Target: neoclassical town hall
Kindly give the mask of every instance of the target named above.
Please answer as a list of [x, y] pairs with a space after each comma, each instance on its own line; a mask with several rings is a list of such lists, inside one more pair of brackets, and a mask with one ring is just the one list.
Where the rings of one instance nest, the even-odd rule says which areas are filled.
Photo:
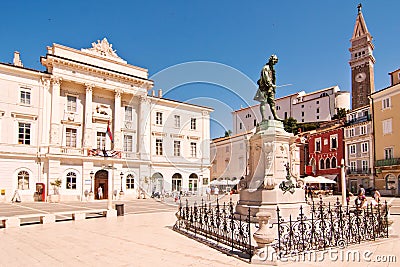
[[[97, 199], [98, 187], [102, 188], [104, 198], [110, 198], [109, 194], [127, 199], [139, 197], [143, 190], [148, 192], [181, 190], [199, 193], [209, 184], [209, 169], [210, 108], [163, 98], [161, 89], [156, 96], [153, 90], [153, 81], [148, 79], [148, 70], [131, 65], [117, 55], [107, 40], [93, 42], [91, 48], [78, 50], [57, 44], [47, 47], [47, 55], [41, 58], [41, 63], [47, 71], [39, 71], [23, 67], [19, 53], [15, 52], [13, 63], [0, 63], [0, 165], [0, 183], [1, 197], [3, 201], [10, 201], [17, 189], [22, 201], [46, 200], [58, 190], [57, 197], [62, 200], [78, 200]], [[56, 181], [62, 181], [59, 187], [54, 186]]]

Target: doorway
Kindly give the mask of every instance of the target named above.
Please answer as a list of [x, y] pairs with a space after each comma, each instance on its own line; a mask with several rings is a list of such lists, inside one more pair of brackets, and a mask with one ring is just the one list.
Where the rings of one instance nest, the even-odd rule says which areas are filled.
[[358, 191], [357, 180], [350, 180], [350, 192], [354, 194], [357, 194]]
[[[99, 200], [100, 199], [108, 199], [108, 171], [104, 170], [99, 170], [95, 175], [95, 188], [94, 186], [95, 199]], [[101, 186], [102, 196], [101, 198], [99, 195], [99, 189]]]

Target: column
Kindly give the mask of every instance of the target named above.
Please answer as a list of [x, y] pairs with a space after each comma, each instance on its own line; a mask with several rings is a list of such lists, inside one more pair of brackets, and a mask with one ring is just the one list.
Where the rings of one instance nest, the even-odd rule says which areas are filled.
[[52, 95], [51, 99], [52, 103], [51, 108], [51, 115], [50, 144], [53, 145], [60, 146], [61, 144], [60, 132], [61, 112], [63, 112], [63, 105], [61, 105], [60, 96], [60, 86], [62, 79], [58, 77], [53, 77], [51, 80], [52, 91]]
[[150, 138], [151, 130], [151, 112], [150, 99], [146, 96], [140, 96], [140, 108], [139, 118], [137, 119], [138, 127], [138, 131], [137, 152], [140, 153], [140, 159], [145, 160], [150, 160], [151, 150], [151, 136]]
[[92, 111], [93, 113], [92, 105], [93, 85], [91, 84], [85, 84], [86, 89], [85, 108], [85, 115], [84, 136], [84, 148], [87, 149], [91, 149], [93, 148], [92, 131], [93, 127], [92, 118]]
[[122, 125], [121, 126], [122, 120], [122, 114], [123, 110], [121, 108], [121, 95], [123, 91], [120, 89], [116, 89], [115, 91], [114, 106], [114, 150], [118, 151], [122, 151], [123, 146], [122, 145], [123, 140], [122, 139], [122, 135], [121, 131]]

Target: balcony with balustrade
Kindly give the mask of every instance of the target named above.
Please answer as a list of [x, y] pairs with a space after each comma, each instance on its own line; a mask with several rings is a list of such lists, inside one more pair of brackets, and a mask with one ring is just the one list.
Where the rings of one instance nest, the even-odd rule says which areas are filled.
[[371, 168], [348, 168], [347, 170], [347, 174], [351, 175], [362, 174], [371, 174]]
[[400, 165], [400, 158], [393, 158], [389, 159], [378, 160], [375, 162], [375, 166], [378, 167], [382, 167], [391, 166]]

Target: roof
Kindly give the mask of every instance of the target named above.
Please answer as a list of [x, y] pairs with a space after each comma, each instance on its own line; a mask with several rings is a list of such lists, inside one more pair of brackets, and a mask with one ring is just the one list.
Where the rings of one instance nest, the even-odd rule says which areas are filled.
[[42, 71], [34, 69], [21, 66], [17, 66], [11, 63], [0, 62], [0, 66], [1, 65], [12, 67], [19, 69], [31, 71], [36, 72], [42, 74], [49, 74], [45, 71]]
[[236, 134], [232, 136], [223, 137], [219, 137], [211, 140], [215, 143], [216, 142], [220, 142], [230, 139], [241, 136], [244, 136], [245, 135], [254, 133], [254, 129], [244, 132]]
[[210, 111], [214, 111], [214, 109], [210, 107], [204, 106], [199, 105], [185, 102], [171, 99], [166, 98], [162, 97], [162, 98], [154, 96], [148, 95], [148, 97], [154, 99], [162, 101], [166, 101], [181, 104], [183, 104], [200, 108], [209, 110]]

